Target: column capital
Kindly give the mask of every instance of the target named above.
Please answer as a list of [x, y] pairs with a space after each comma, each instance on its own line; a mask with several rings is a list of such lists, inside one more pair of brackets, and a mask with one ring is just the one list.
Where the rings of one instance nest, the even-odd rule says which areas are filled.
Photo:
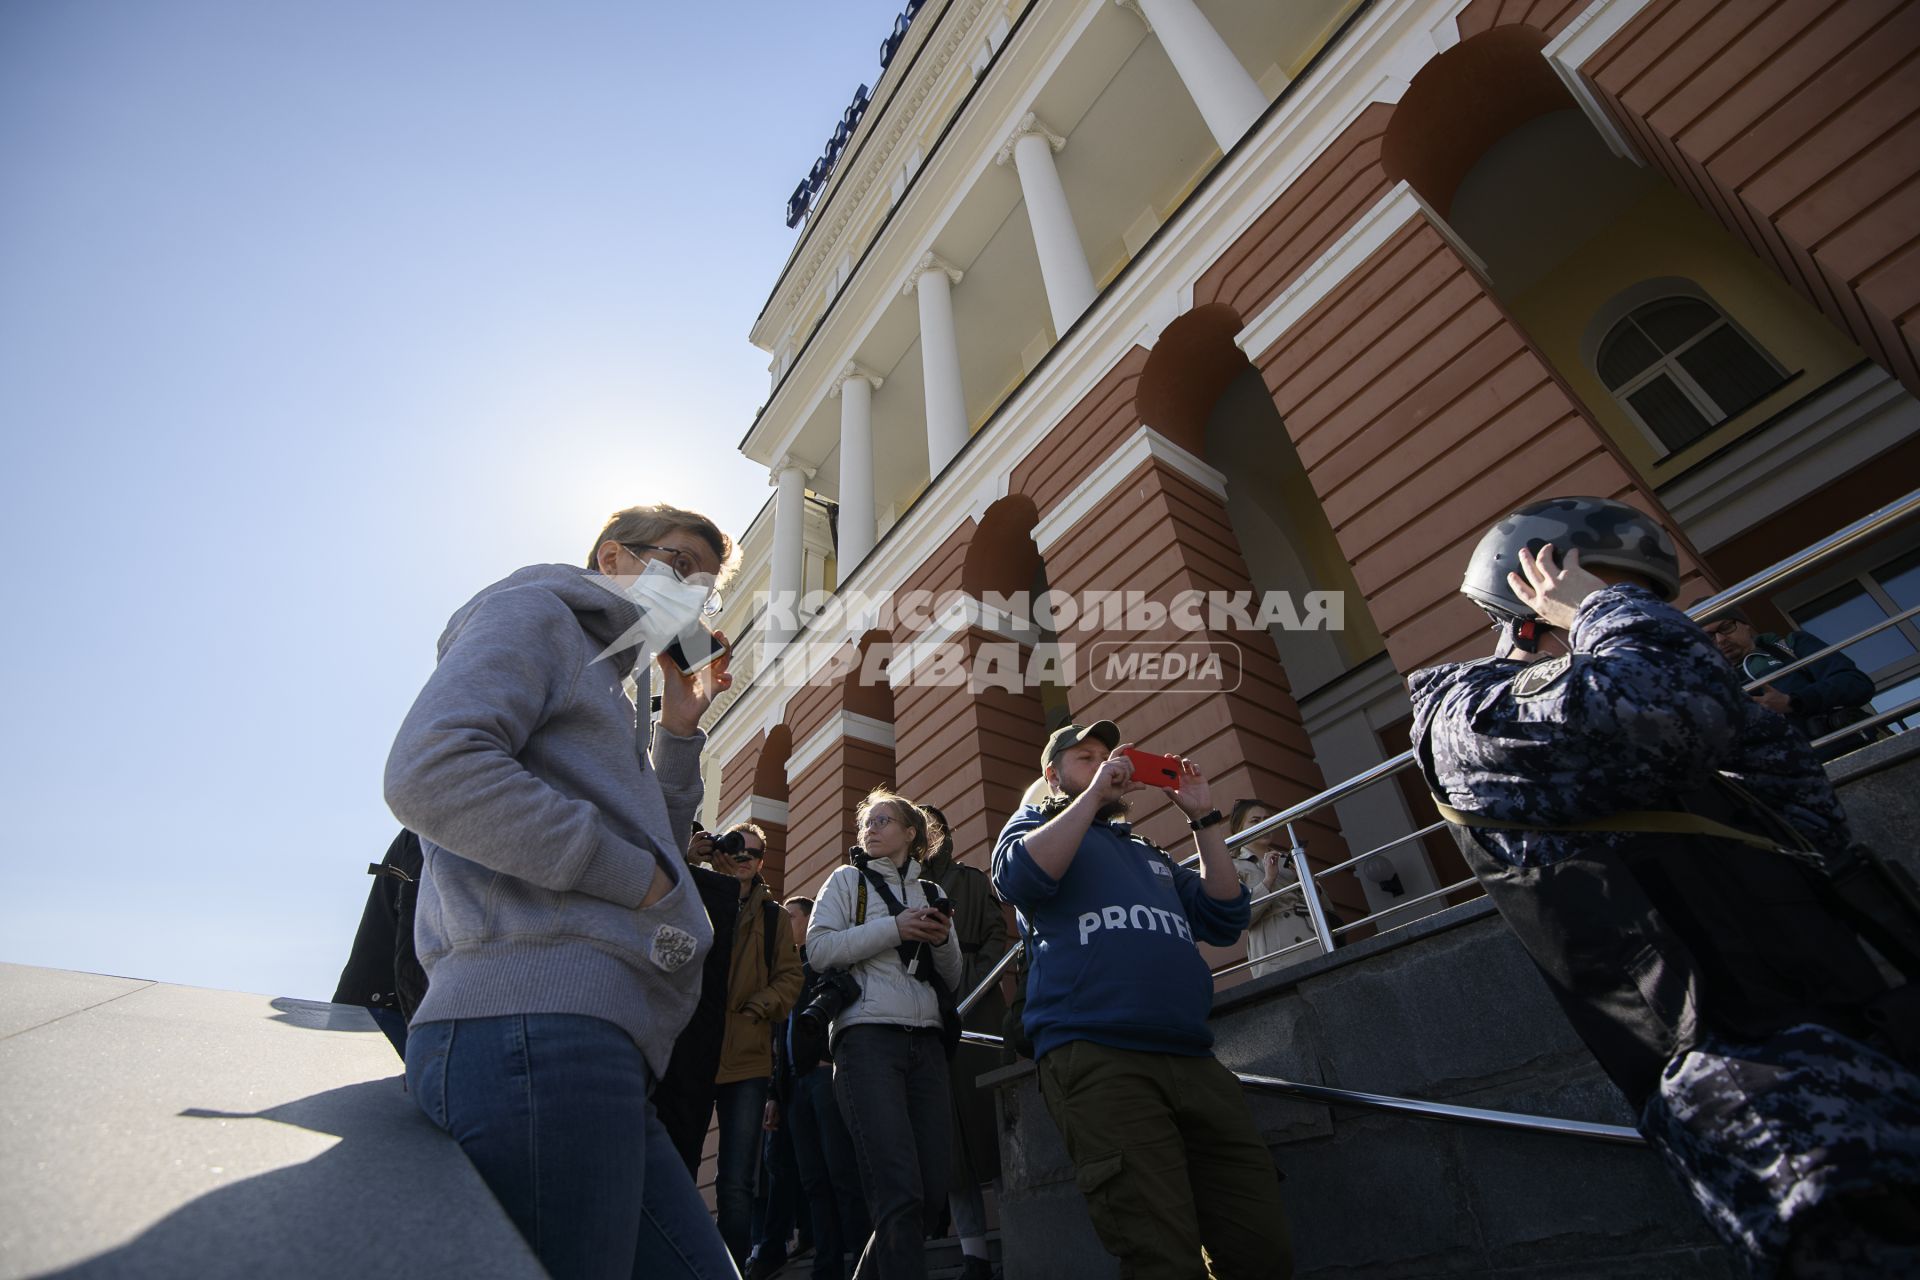
[[1015, 145], [1021, 138], [1030, 134], [1043, 137], [1053, 152], [1057, 153], [1064, 148], [1066, 139], [1052, 131], [1032, 112], [1026, 112], [1004, 143], [997, 156], [997, 163], [1004, 165], [1011, 163]]
[[1154, 30], [1152, 23], [1139, 0], [1114, 0], [1118, 6], [1132, 11], [1144, 25], [1148, 33], [1152, 34]]
[[816, 473], [816, 467], [789, 454], [781, 456], [770, 468], [768, 482], [770, 486], [777, 486], [782, 473], [789, 470], [795, 470], [801, 474], [803, 483], [811, 482]]
[[841, 369], [829, 394], [830, 398], [839, 398], [845, 384], [856, 379], [863, 379], [868, 382], [873, 390], [878, 391], [883, 385], [884, 379], [858, 363], [850, 360]]
[[964, 272], [957, 268], [934, 252], [924, 253], [909, 272], [906, 280], [902, 287], [902, 295], [916, 294], [920, 278], [931, 272], [944, 272], [951, 284], [957, 286], [964, 277]]

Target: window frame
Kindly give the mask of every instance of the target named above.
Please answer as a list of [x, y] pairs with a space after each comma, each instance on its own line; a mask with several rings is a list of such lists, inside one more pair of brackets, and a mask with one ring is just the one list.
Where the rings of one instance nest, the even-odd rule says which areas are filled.
[[[1770, 602], [1787, 620], [1792, 630], [1802, 630], [1803, 610], [1820, 599], [1849, 585], [1858, 586], [1888, 618], [1903, 611], [1874, 575], [1878, 569], [1920, 549], [1920, 528], [1850, 556], [1844, 561], [1806, 579], [1775, 595]], [[1874, 683], [1876, 701], [1881, 692], [1920, 677], [1920, 615], [1889, 627], [1907, 641], [1913, 651], [1876, 670], [1861, 669]], [[1891, 727], [1900, 728], [1904, 721], [1895, 721]], [[1920, 721], [1920, 716], [1910, 716], [1905, 719]]]
[[[1594, 312], [1581, 345], [1581, 356], [1588, 371], [1655, 452], [1656, 462], [1664, 462], [1698, 445], [1785, 386], [1795, 376], [1735, 318], [1696, 282], [1683, 277], [1652, 277], [1620, 291]], [[1706, 306], [1719, 318], [1670, 351], [1662, 351], [1656, 361], [1614, 389], [1599, 369], [1599, 353], [1615, 332], [1645, 307], [1672, 298], [1690, 299]], [[1678, 362], [1679, 356], [1723, 327], [1729, 328], [1775, 372], [1775, 385], [1745, 404], [1723, 409]], [[1629, 402], [1628, 397], [1661, 376], [1668, 377], [1681, 394], [1709, 422], [1703, 433], [1677, 446], [1668, 444]], [[1636, 321], [1635, 328], [1656, 350], [1660, 346]]]

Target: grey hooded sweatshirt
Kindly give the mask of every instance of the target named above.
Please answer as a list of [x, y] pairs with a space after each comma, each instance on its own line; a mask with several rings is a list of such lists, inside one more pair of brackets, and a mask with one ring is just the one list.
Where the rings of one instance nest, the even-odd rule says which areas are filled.
[[[683, 846], [703, 791], [697, 767], [704, 734], [684, 738], [661, 730], [648, 758], [645, 718], [622, 690], [622, 680], [645, 655], [638, 646], [601, 656], [639, 620], [637, 607], [584, 568], [551, 564], [526, 567], [484, 590], [454, 615], [439, 642], [439, 662], [399, 730], [385, 770], [385, 797], [399, 822], [422, 837], [425, 862], [416, 915], [415, 940], [430, 986], [412, 1022], [531, 1013], [578, 1013], [612, 1022], [631, 1034], [658, 1079], [696, 1000], [712, 928], [684, 862]], [[650, 908], [639, 906], [657, 875], [670, 876], [673, 886]]]

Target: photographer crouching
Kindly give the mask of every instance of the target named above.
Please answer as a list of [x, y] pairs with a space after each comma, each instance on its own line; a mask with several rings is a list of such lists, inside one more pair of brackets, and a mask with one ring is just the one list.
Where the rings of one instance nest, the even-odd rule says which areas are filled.
[[919, 878], [928, 847], [927, 819], [913, 803], [885, 789], [875, 789], [856, 813], [865, 853], [832, 873], [821, 890], [807, 933], [808, 960], [823, 977], [823, 995], [840, 1006], [831, 1016], [830, 1043], [834, 1059], [834, 1089], [856, 1151], [873, 1232], [854, 1274], [858, 1280], [917, 1280], [925, 1276], [925, 1229], [946, 1202], [950, 1152], [949, 1057], [958, 1039], [951, 995], [963, 974], [963, 955], [950, 927], [950, 910], [937, 885]]

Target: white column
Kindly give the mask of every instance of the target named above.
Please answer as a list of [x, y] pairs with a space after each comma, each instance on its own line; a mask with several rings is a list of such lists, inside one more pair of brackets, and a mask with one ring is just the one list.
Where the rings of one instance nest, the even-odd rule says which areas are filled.
[[1003, 165], [1011, 161], [1017, 169], [1056, 334], [1064, 334], [1095, 297], [1095, 286], [1052, 155], [1064, 147], [1065, 140], [1047, 129], [1033, 113], [1026, 114], [1002, 148], [997, 161]]
[[1229, 150], [1269, 106], [1263, 93], [1193, 0], [1117, 0], [1140, 13], [1157, 37], [1223, 153]]
[[770, 646], [777, 647], [789, 642], [798, 631], [798, 602], [803, 590], [805, 519], [804, 487], [810, 473], [808, 468], [788, 457], [780, 460], [769, 479], [776, 487], [774, 518], [774, 543], [770, 574], [770, 599], [766, 635]]
[[930, 478], [938, 476], [969, 439], [969, 422], [966, 410], [950, 288], [963, 280], [963, 273], [931, 252], [921, 256], [902, 290], [917, 295], [921, 329], [920, 333]]
[[845, 581], [876, 543], [877, 537], [876, 509], [874, 491], [871, 406], [872, 392], [880, 388], [884, 380], [851, 361], [841, 371], [840, 380], [832, 393], [841, 399], [840, 469], [837, 560], [839, 581]]

